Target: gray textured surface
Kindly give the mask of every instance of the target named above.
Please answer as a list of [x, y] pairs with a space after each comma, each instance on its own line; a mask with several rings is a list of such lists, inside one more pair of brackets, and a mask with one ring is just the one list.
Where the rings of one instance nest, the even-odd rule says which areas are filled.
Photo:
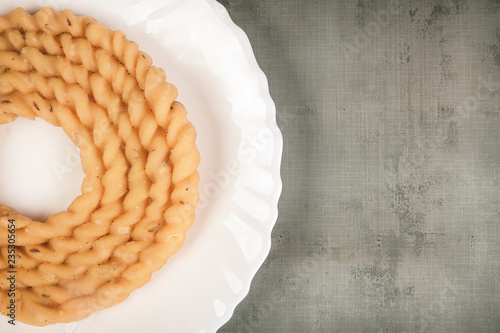
[[272, 235], [273, 243], [270, 255], [255, 278], [248, 296], [237, 308], [232, 319], [218, 332], [500, 332], [500, 0], [393, 1], [360, 0], [327, 1], [278, 0], [268, 1], [221, 0], [234, 20], [250, 37], [258, 62], [269, 78], [271, 93], [278, 108], [278, 122], [285, 138], [282, 173], [284, 185], [279, 218]]

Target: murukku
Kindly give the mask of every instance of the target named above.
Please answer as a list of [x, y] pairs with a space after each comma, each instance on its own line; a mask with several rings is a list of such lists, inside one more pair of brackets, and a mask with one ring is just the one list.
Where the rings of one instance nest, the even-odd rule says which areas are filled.
[[[0, 17], [0, 125], [13, 121], [18, 117], [32, 119], [39, 117], [55, 126], [60, 126], [78, 148], [85, 177], [82, 184], [82, 192], [65, 211], [51, 215], [44, 222], [31, 219], [0, 203], [0, 312], [9, 317], [9, 306], [14, 302], [16, 320], [36, 326], [81, 320], [92, 313], [119, 304], [134, 290], [146, 284], [150, 279], [183, 244], [186, 232], [192, 225], [199, 196], [198, 190], [199, 176], [197, 169], [200, 159], [196, 144], [196, 132], [183, 105], [177, 101], [177, 88], [167, 81], [163, 70], [153, 65], [152, 59], [120, 31], [110, 31], [91, 17], [77, 16], [68, 10], [60, 12], [44, 7], [32, 16], [20, 7], [8, 14]], [[11, 277], [15, 277], [15, 289], [11, 285]]]

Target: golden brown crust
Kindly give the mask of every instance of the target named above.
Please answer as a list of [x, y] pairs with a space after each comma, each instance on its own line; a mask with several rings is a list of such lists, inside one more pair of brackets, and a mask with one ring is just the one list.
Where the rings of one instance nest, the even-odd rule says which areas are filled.
[[0, 124], [11, 122], [19, 116], [31, 119], [39, 117], [56, 126], [60, 126], [80, 150], [82, 166], [86, 176], [82, 185], [82, 194], [73, 201], [66, 211], [51, 215], [44, 224], [30, 219], [0, 204], [0, 310], [5, 316], [7, 307], [12, 298], [8, 295], [9, 287], [8, 239], [10, 220], [15, 220], [16, 260], [16, 288], [15, 292], [16, 320], [36, 326], [80, 320], [94, 312], [114, 305], [124, 300], [130, 292], [149, 281], [152, 273], [162, 267], [170, 256], [182, 246], [186, 232], [193, 223], [195, 207], [198, 201], [198, 174], [199, 154], [195, 145], [196, 131], [188, 121], [184, 107], [176, 101], [177, 89], [165, 80], [164, 71], [152, 65], [152, 59], [119, 31], [111, 32], [92, 18], [77, 16], [67, 10], [58, 13], [46, 7], [32, 15], [19, 8], [0, 18]]

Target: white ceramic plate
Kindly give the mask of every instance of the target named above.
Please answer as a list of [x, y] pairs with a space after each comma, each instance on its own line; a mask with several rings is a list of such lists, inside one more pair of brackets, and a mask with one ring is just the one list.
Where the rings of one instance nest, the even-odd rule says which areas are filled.
[[[76, 1], [62, 0], [1, 1], [0, 10], [4, 14], [20, 5], [33, 13], [44, 5], [60, 10], [67, 8], [79, 15], [91, 15], [112, 30], [122, 30], [128, 38], [137, 41], [142, 49], [153, 57], [155, 64], [165, 69], [169, 80], [179, 88], [179, 100], [185, 105], [198, 133], [197, 143], [203, 158], [199, 169], [202, 179], [200, 186], [201, 197], [195, 224], [188, 233], [185, 245], [152, 279], [147, 285], [133, 292], [127, 300], [117, 306], [99, 312], [80, 322], [37, 328], [18, 323], [15, 327], [7, 323], [7, 317], [0, 317], [0, 332], [96, 332], [186, 332], [203, 333], [214, 332], [230, 318], [236, 305], [247, 295], [252, 279], [269, 252], [271, 231], [277, 219], [277, 205], [281, 189], [280, 169], [282, 138], [275, 119], [275, 106], [269, 94], [266, 77], [259, 68], [246, 35], [231, 20], [224, 8], [214, 0], [115, 0], [111, 1], [93, 0]], [[83, 175], [74, 158], [74, 147], [60, 130], [43, 123], [20, 119], [10, 124], [0, 126], [0, 200], [26, 214], [44, 216], [64, 209], [78, 195]]]

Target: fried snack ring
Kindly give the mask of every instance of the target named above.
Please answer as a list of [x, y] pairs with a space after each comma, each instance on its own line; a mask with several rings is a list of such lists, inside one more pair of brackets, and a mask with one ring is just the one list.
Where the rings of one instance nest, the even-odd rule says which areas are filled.
[[33, 15], [19, 8], [0, 18], [0, 124], [11, 122], [19, 116], [31, 119], [40, 117], [52, 125], [60, 126], [79, 149], [84, 174], [82, 192], [65, 211], [49, 216], [45, 222], [34, 221], [5, 206], [0, 205], [0, 310], [5, 316], [10, 303], [8, 250], [9, 222], [15, 221], [16, 276], [15, 300], [16, 320], [36, 326], [81, 320], [94, 312], [120, 303], [134, 290], [144, 285], [183, 244], [187, 230], [192, 225], [199, 196], [198, 191], [199, 175], [197, 169], [200, 158], [195, 145], [196, 131], [188, 119], [183, 105], [176, 101], [177, 89], [165, 80], [165, 71], [151, 65], [153, 61], [120, 31], [110, 31], [90, 17], [76, 16], [68, 9], [59, 13], [49, 8], [43, 8]]

